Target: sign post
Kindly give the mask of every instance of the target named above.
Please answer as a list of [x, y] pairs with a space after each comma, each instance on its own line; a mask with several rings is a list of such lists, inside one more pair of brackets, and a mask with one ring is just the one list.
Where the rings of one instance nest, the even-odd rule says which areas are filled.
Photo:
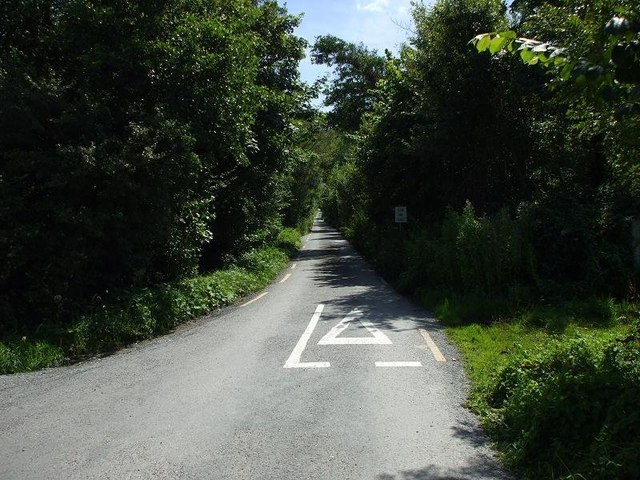
[[395, 223], [401, 224], [403, 223], [407, 223], [407, 207], [405, 206], [397, 206], [394, 208], [395, 218]]

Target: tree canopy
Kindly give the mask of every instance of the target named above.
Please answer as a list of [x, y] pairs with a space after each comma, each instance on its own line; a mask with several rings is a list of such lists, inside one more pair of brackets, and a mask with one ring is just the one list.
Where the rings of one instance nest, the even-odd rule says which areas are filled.
[[331, 35], [325, 35], [317, 38], [312, 48], [311, 57], [314, 63], [334, 67], [335, 77], [329, 84], [325, 90], [325, 105], [333, 107], [329, 114], [330, 124], [346, 131], [355, 131], [360, 127], [362, 118], [365, 113], [371, 112], [377, 98], [376, 91], [377, 82], [385, 75], [386, 60], [375, 51], [370, 50], [362, 44], [350, 43]]
[[307, 42], [292, 33], [299, 21], [274, 1], [181, 0], [171, 1], [26, 0], [6, 3], [0, 14], [0, 195], [0, 249], [4, 266], [0, 275], [0, 324], [33, 325], [52, 320], [64, 321], [110, 291], [172, 280], [221, 264], [236, 254], [275, 236], [284, 221], [294, 225], [310, 216], [313, 202], [306, 200], [304, 208], [292, 208], [299, 198], [314, 198], [304, 188], [316, 188], [311, 182], [296, 184], [292, 179], [307, 160], [294, 148], [298, 120], [307, 116], [309, 96], [299, 79], [298, 65]]

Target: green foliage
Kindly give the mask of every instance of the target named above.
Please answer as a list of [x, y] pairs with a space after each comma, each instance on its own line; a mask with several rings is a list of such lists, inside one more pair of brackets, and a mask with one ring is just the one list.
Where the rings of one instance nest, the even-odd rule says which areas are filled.
[[377, 97], [376, 92], [377, 84], [385, 75], [385, 58], [368, 49], [362, 44], [350, 43], [331, 35], [324, 35], [317, 38], [313, 46], [311, 54], [312, 61], [317, 64], [322, 64], [335, 68], [335, 77], [325, 89], [325, 105], [334, 107], [328, 116], [330, 124], [345, 131], [355, 132], [360, 126], [364, 115], [372, 110]]
[[[472, 294], [454, 295], [444, 292], [422, 291], [419, 297], [422, 304], [435, 311], [447, 326], [447, 335], [461, 351], [472, 385], [469, 404], [479, 414], [507, 463], [517, 471], [517, 477], [525, 479], [552, 478], [634, 478], [638, 467], [637, 444], [639, 421], [634, 403], [640, 386], [637, 327], [629, 326], [638, 320], [638, 305], [614, 301], [610, 298], [543, 304], [519, 303], [512, 299], [488, 298]], [[493, 322], [488, 324], [474, 312], [482, 313]]]
[[419, 302], [435, 314], [438, 319], [448, 326], [453, 326], [475, 324], [489, 325], [502, 319], [514, 316], [521, 304], [527, 304], [530, 299], [526, 291], [522, 292], [515, 289], [510, 290], [508, 297], [502, 296], [491, 296], [480, 293], [457, 293], [450, 290], [437, 290], [427, 287], [421, 287], [416, 290], [414, 296]]
[[414, 16], [416, 34], [411, 43], [413, 48], [406, 47], [397, 61], [392, 61], [388, 69], [390, 73], [381, 86], [383, 96], [364, 128], [365, 137], [361, 151], [361, 173], [366, 179], [367, 193], [370, 197], [369, 213], [377, 223], [396, 205], [406, 205], [414, 219], [429, 222], [439, 221], [449, 206], [459, 210], [468, 199], [481, 213], [496, 213], [505, 203], [528, 194], [530, 184], [527, 179], [532, 144], [526, 141], [529, 126], [522, 113], [530, 103], [515, 95], [505, 95], [502, 90], [515, 91], [522, 89], [517, 79], [520, 66], [514, 62], [510, 65], [499, 64], [484, 56], [474, 55], [465, 35], [482, 25], [493, 29], [505, 24], [501, 3], [489, 1], [446, 0], [429, 7], [415, 7]]
[[293, 229], [289, 228], [287, 229], [283, 229], [278, 235], [276, 242], [276, 247], [286, 252], [291, 256], [301, 248], [300, 231]]
[[[442, 0], [431, 7], [417, 6], [414, 10], [415, 36], [398, 58], [387, 61], [385, 76], [378, 82], [378, 100], [372, 113], [367, 115], [353, 145], [343, 149], [348, 160], [336, 161], [324, 188], [323, 210], [328, 219], [353, 237], [355, 243], [373, 258], [378, 267], [408, 292], [420, 287], [466, 293], [477, 291], [511, 297], [513, 289], [526, 297], [557, 295], [580, 296], [612, 294], [621, 297], [636, 290], [630, 238], [631, 221], [636, 215], [640, 196], [638, 121], [631, 117], [614, 119], [591, 96], [579, 95], [576, 85], [551, 81], [543, 71], [529, 68], [510, 55], [482, 56], [467, 41], [482, 26], [501, 33], [475, 38], [481, 49], [496, 52], [516, 43], [516, 35], [507, 29], [507, 18], [502, 4], [488, 0]], [[601, 28], [614, 13], [635, 15], [633, 5], [603, 0], [582, 7], [582, 2], [532, 2], [521, 0], [512, 7], [523, 15], [515, 18], [526, 35], [540, 33], [552, 43], [544, 46], [529, 40], [520, 52], [561, 56], [554, 44], [566, 45], [567, 50], [586, 57], [598, 51], [597, 42], [609, 38]], [[394, 205], [408, 206], [409, 222], [400, 237], [390, 224]]]
[[211, 312], [234, 302], [241, 297], [265, 287], [286, 265], [300, 245], [300, 233], [293, 229], [285, 229], [278, 236], [277, 247], [267, 246], [247, 252], [240, 257], [236, 265], [201, 276], [125, 292], [103, 303], [74, 321], [64, 329], [51, 325], [41, 331], [38, 340], [23, 339], [0, 344], [0, 374], [30, 371], [62, 364], [67, 358], [76, 359], [85, 355], [112, 351], [132, 343], [167, 333], [184, 322], [204, 316]]
[[[634, 86], [640, 84], [640, 24], [622, 17], [614, 16], [604, 26], [603, 31], [608, 37], [591, 51], [586, 53], [583, 49], [561, 48], [554, 44], [558, 39], [554, 38], [545, 42], [527, 38], [518, 38], [514, 31], [508, 31], [480, 34], [471, 40], [479, 52], [487, 51], [492, 55], [505, 51], [518, 54], [526, 65], [540, 65], [553, 70], [560, 79], [565, 81], [572, 79], [578, 87], [590, 90], [607, 102], [616, 101], [618, 114], [640, 113], [639, 94]], [[581, 18], [585, 33], [591, 33], [588, 16]], [[618, 10], [630, 13], [630, 6], [616, 5]], [[582, 53], [588, 56], [578, 56]], [[596, 12], [601, 15], [601, 10]]]
[[356, 212], [359, 205], [359, 193], [357, 188], [359, 171], [352, 161], [348, 161], [344, 163], [336, 163], [327, 176], [323, 191], [322, 210], [325, 217], [329, 222], [335, 225], [350, 225], [352, 217]]
[[235, 265], [223, 270], [216, 271], [208, 275], [143, 289], [130, 295], [125, 295], [119, 305], [105, 305], [94, 313], [84, 316], [69, 328], [72, 337], [70, 351], [75, 355], [113, 350], [136, 341], [164, 334], [186, 321], [204, 316], [214, 310], [232, 303], [240, 297], [264, 287], [288, 262], [288, 253], [275, 247], [265, 247], [244, 253]]
[[[103, 2], [92, 0], [11, 2], [0, 14], [0, 197], [0, 249], [4, 268], [0, 273], [0, 335], [32, 333], [42, 323], [66, 324], [114, 290], [138, 289], [195, 275], [199, 270], [222, 265], [227, 258], [274, 241], [284, 221], [295, 227], [315, 210], [313, 190], [318, 188], [316, 159], [301, 149], [294, 153], [294, 121], [306, 112], [310, 94], [301, 87], [297, 67], [306, 42], [292, 33], [299, 20], [272, 1], [260, 1]], [[308, 172], [304, 182], [293, 181], [303, 172]]]
[[477, 217], [471, 204], [467, 203], [461, 215], [451, 210], [447, 213], [437, 234], [433, 236], [426, 230], [411, 232], [405, 244], [405, 260], [407, 267], [399, 281], [400, 285], [464, 292], [481, 292], [489, 294], [507, 294], [510, 288], [516, 288], [520, 285], [535, 285], [535, 274], [531, 249], [526, 230], [521, 222], [512, 219], [505, 209], [493, 218]]
[[64, 361], [65, 357], [63, 350], [59, 347], [52, 345], [45, 341], [30, 341], [26, 339], [23, 339], [5, 343], [0, 342], [0, 375], [18, 372], [27, 372], [60, 365]]
[[547, 196], [530, 205], [523, 205], [521, 212], [524, 220], [529, 224], [530, 234], [534, 257], [538, 259], [538, 274], [544, 281], [543, 287], [546, 292], [565, 293], [569, 295], [585, 295], [603, 293], [623, 296], [634, 280], [629, 221], [616, 211], [608, 194], [580, 198], [584, 193], [576, 192], [572, 186], [567, 185], [566, 191], [555, 194], [547, 192]]
[[495, 385], [488, 394], [487, 400], [492, 409], [488, 419], [489, 428], [506, 453], [508, 462], [521, 470], [525, 478], [588, 478], [592, 479], [633, 478], [640, 474], [640, 417], [637, 410], [637, 399], [640, 394], [640, 339], [637, 329], [623, 338], [612, 342], [594, 338], [551, 343], [532, 351], [519, 352], [499, 373]]

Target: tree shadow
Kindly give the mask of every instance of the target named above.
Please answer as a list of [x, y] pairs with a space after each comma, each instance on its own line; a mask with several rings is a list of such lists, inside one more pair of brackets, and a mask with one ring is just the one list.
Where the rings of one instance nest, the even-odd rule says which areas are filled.
[[389, 474], [385, 473], [375, 476], [376, 480], [477, 480], [481, 479], [490, 480], [513, 480], [513, 477], [500, 469], [492, 458], [479, 456], [475, 458], [466, 465], [458, 468], [443, 468], [436, 465], [432, 464], [420, 469], [403, 471], [397, 474]]
[[[314, 262], [312, 280], [318, 288], [329, 288], [333, 290], [332, 297], [325, 302], [339, 308], [345, 315], [351, 310], [358, 308], [365, 314], [367, 319], [391, 331], [415, 330], [417, 324], [432, 330], [439, 330], [443, 328], [429, 313], [406, 297], [402, 296], [382, 280], [371, 265], [336, 231], [323, 226], [315, 226], [314, 231], [321, 234], [320, 239], [327, 239], [329, 244], [317, 249], [301, 250], [299, 260]], [[415, 325], [410, 328], [399, 327], [403, 320], [411, 320]]]

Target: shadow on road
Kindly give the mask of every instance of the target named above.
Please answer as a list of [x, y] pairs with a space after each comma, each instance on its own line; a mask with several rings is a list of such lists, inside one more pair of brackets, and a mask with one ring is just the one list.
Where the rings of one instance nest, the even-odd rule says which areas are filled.
[[381, 474], [376, 476], [376, 480], [465, 480], [480, 479], [511, 480], [510, 476], [496, 469], [494, 460], [488, 459], [484, 461], [477, 459], [467, 465], [458, 469], [443, 469], [435, 465], [430, 465], [418, 470], [414, 470], [404, 471], [396, 475], [386, 474]]
[[[393, 290], [338, 232], [327, 227], [316, 225], [312, 231], [320, 236], [315, 235], [314, 240], [322, 240], [320, 248], [300, 251], [299, 261], [314, 261], [313, 280], [317, 287], [328, 287], [334, 290], [330, 303], [346, 313], [355, 308], [361, 309], [368, 319], [385, 328], [396, 332], [409, 330], [403, 327], [407, 324], [396, 320], [409, 319], [421, 323], [430, 329], [438, 330], [442, 328], [427, 312]], [[323, 317], [329, 321], [328, 316]]]

